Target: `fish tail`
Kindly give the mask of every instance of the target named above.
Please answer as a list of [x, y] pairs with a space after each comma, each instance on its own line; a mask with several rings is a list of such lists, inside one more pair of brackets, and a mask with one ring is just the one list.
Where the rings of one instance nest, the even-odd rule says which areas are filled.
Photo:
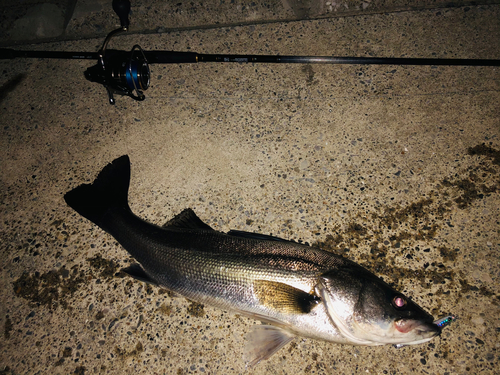
[[103, 168], [95, 180], [92, 184], [83, 184], [65, 194], [64, 198], [67, 204], [81, 215], [103, 228], [103, 218], [110, 209], [119, 208], [130, 210], [128, 203], [128, 193], [130, 178], [130, 161], [128, 156], [125, 155], [118, 158]]

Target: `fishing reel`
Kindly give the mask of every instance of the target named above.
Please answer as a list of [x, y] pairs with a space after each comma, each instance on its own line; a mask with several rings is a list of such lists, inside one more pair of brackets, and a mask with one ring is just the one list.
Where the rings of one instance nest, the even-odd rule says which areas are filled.
[[98, 63], [85, 71], [85, 76], [89, 81], [99, 83], [105, 87], [107, 91], [110, 104], [115, 104], [114, 94], [128, 96], [135, 100], [140, 101], [145, 99], [143, 92], [149, 87], [150, 81], [150, 72], [149, 65], [144, 52], [139, 45], [134, 45], [130, 52], [112, 50], [108, 50], [107, 47], [112, 37], [120, 33], [127, 31], [129, 24], [128, 15], [130, 11], [130, 0], [113, 0], [113, 8], [119, 17], [121, 24], [120, 28], [112, 31], [108, 34], [101, 48], [98, 52]]

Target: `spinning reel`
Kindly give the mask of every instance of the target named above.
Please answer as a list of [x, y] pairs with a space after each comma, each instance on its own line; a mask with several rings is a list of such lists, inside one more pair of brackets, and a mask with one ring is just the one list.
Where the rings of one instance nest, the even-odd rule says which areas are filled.
[[106, 38], [101, 48], [98, 52], [98, 63], [94, 66], [87, 69], [84, 74], [89, 81], [99, 83], [105, 87], [107, 91], [110, 104], [115, 104], [114, 94], [128, 96], [135, 100], [140, 101], [144, 100], [145, 96], [142, 91], [148, 89], [150, 81], [150, 72], [149, 65], [143, 50], [139, 45], [135, 45], [129, 53], [122, 51], [107, 51], [107, 47], [112, 37], [120, 33], [127, 31], [129, 24], [128, 15], [130, 11], [130, 2], [127, 0], [113, 0], [112, 6], [114, 10], [120, 18], [121, 27], [109, 33]]

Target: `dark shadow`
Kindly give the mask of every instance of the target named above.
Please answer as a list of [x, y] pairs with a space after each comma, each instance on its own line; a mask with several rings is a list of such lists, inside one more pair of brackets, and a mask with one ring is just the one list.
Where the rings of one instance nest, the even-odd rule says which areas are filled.
[[25, 76], [25, 74], [18, 74], [13, 78], [8, 81], [3, 85], [0, 88], [0, 103], [5, 99], [9, 92], [13, 91], [17, 85], [18, 85], [24, 80]]

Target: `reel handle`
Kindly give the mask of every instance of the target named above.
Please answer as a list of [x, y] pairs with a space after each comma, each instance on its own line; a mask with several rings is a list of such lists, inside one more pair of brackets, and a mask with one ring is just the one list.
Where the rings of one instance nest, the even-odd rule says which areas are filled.
[[131, 4], [129, 0], [113, 0], [112, 5], [113, 9], [118, 16], [120, 20], [121, 26], [124, 30], [128, 29], [130, 23], [128, 17], [131, 8]]

